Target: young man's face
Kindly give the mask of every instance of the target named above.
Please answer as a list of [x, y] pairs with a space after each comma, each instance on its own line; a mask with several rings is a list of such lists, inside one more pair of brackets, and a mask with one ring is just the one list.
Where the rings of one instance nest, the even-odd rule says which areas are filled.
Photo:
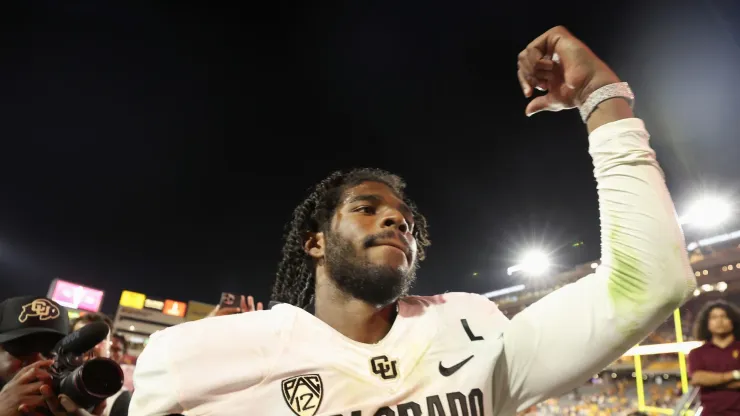
[[718, 307], [713, 309], [709, 312], [708, 327], [709, 331], [712, 335], [719, 336], [727, 336], [733, 332], [733, 325], [726, 312], [723, 308]]
[[117, 337], [112, 337], [111, 339], [110, 354], [109, 358], [118, 363], [122, 363], [125, 347], [122, 341]]
[[32, 335], [27, 335], [0, 345], [0, 380], [4, 383], [8, 382], [23, 368], [33, 363], [51, 357], [50, 353], [55, 343], [60, 338], [46, 334], [34, 334]]
[[8, 382], [24, 367], [24, 363], [27, 358], [21, 357], [16, 357], [8, 352], [0, 345], [0, 379], [4, 384]]
[[386, 305], [405, 295], [415, 279], [418, 265], [417, 256], [417, 244], [413, 234], [414, 220], [408, 207], [387, 185], [376, 182], [365, 182], [346, 190], [339, 205], [335, 211], [329, 231], [324, 236], [325, 244], [324, 257], [328, 274], [338, 287], [351, 296], [374, 305]]

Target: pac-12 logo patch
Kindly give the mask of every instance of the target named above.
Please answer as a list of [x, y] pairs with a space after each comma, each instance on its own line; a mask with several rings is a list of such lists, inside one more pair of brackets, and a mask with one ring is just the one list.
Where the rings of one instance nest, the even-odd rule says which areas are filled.
[[323, 392], [323, 384], [319, 374], [308, 374], [293, 377], [283, 380], [281, 387], [284, 399], [293, 412], [297, 416], [314, 416], [317, 412], [321, 403]]

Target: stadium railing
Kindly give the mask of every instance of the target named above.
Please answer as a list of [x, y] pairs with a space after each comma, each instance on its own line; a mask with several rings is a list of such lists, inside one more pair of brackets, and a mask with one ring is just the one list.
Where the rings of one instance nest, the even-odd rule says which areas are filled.
[[683, 416], [699, 416], [701, 413], [701, 404], [698, 399], [699, 397], [699, 389], [696, 387], [691, 387], [688, 392], [681, 397], [674, 408], [672, 414]]

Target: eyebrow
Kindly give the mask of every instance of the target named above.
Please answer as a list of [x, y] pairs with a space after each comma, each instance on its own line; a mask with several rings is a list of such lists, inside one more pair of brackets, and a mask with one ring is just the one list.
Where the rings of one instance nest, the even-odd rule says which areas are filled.
[[[384, 202], [384, 198], [378, 195], [372, 194], [366, 194], [364, 195], [356, 195], [350, 198], [346, 202], [346, 204], [350, 204], [358, 202], [370, 202], [380, 204]], [[404, 215], [408, 217], [413, 219], [413, 214], [411, 210], [407, 204], [401, 202], [398, 208], [402, 213]]]

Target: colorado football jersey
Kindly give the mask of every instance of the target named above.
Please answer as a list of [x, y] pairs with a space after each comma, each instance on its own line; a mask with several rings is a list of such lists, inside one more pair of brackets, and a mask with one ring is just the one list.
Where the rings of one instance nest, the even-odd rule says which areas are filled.
[[202, 320], [173, 327], [155, 334], [139, 359], [134, 378], [135, 389], [129, 413], [133, 416], [167, 415], [175, 412], [187, 415], [332, 416], [465, 416], [511, 415], [551, 396], [561, 394], [583, 383], [656, 328], [692, 290], [695, 284], [674, 210], [641, 120], [627, 119], [605, 125], [591, 133], [590, 142], [598, 186], [602, 228], [602, 263], [592, 274], [547, 296], [509, 320], [484, 296], [454, 292], [433, 297], [407, 297], [398, 302], [398, 314], [388, 334], [377, 344], [363, 344], [348, 339], [310, 313], [284, 303], [269, 310]]

